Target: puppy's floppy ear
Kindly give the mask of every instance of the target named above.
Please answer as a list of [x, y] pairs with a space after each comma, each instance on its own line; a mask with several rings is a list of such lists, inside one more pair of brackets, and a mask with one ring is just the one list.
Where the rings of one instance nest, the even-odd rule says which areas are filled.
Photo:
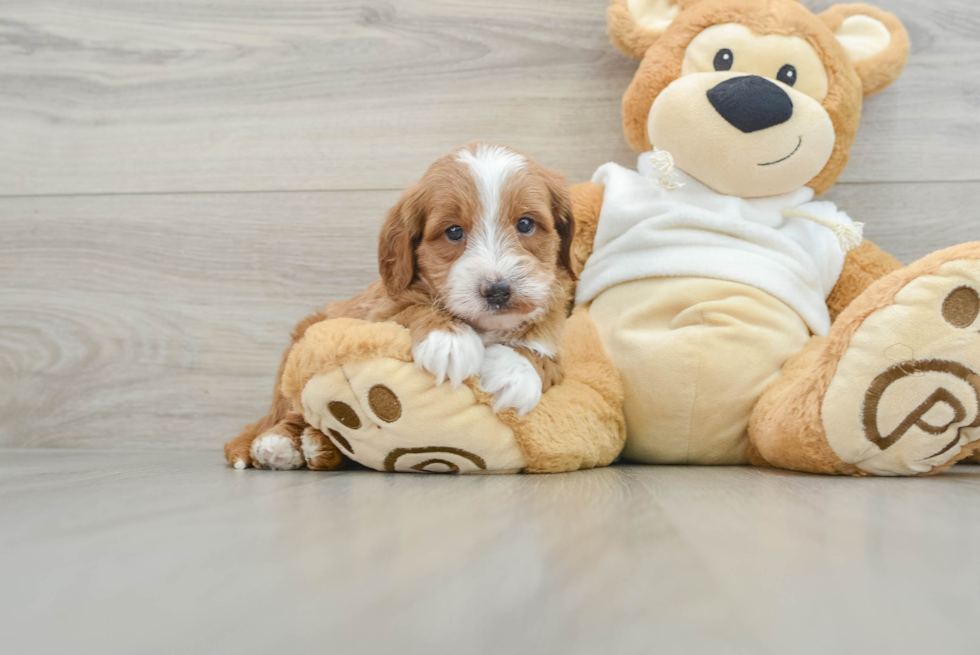
[[551, 199], [551, 209], [556, 231], [560, 239], [558, 262], [560, 266], [566, 270], [572, 281], [577, 281], [577, 277], [573, 269], [571, 259], [571, 250], [575, 232], [575, 227], [570, 190], [563, 174], [556, 171], [547, 171], [546, 179]]
[[407, 290], [414, 280], [417, 273], [416, 250], [421, 242], [425, 221], [425, 200], [422, 186], [417, 184], [403, 193], [398, 202], [388, 213], [380, 234], [378, 255], [380, 275], [390, 297], [396, 297]]
[[910, 45], [909, 36], [904, 26], [894, 15], [874, 7], [862, 4], [835, 5], [819, 16], [834, 32], [862, 81], [865, 97], [878, 93], [896, 81], [904, 69], [909, 55]]
[[626, 55], [635, 59], [642, 59], [647, 51], [662, 34], [681, 10], [684, 5], [691, 4], [693, 0], [613, 0], [607, 11], [607, 31], [614, 45]]

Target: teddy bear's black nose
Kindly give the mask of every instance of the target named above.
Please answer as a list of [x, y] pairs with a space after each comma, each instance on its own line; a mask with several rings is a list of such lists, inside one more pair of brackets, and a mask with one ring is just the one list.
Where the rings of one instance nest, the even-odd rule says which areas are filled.
[[708, 99], [719, 114], [729, 123], [744, 133], [750, 133], [770, 128], [789, 121], [793, 114], [793, 102], [787, 93], [775, 83], [760, 76], [749, 75], [732, 78], [721, 83], [707, 91]]

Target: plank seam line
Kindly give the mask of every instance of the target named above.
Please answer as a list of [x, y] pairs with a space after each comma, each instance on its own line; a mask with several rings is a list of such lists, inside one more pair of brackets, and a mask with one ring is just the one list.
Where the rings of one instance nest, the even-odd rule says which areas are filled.
[[113, 197], [156, 196], [190, 196], [213, 195], [260, 195], [283, 194], [305, 194], [356, 193], [387, 192], [399, 192], [405, 189], [407, 187], [388, 188], [317, 189], [247, 190], [186, 191], [106, 192], [55, 193], [51, 194], [0, 194], [0, 200], [11, 199], [32, 199]]
[[[401, 192], [407, 187], [382, 187], [380, 188], [320, 189], [244, 190], [182, 191], [96, 192], [37, 194], [0, 194], [0, 200], [13, 199], [37, 199], [107, 197], [160, 196], [244, 195], [301, 194], [361, 193], [382, 192]], [[948, 184], [959, 185], [980, 183], [980, 179], [971, 180], [865, 181], [855, 181], [839, 182], [834, 186], [919, 185], [933, 185]]]

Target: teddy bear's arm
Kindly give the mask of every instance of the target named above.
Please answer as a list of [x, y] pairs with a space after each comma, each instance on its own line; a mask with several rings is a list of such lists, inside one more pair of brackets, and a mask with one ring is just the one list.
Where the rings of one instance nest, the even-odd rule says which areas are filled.
[[592, 253], [594, 240], [600, 216], [604, 194], [604, 186], [593, 182], [586, 182], [571, 187], [573, 214], [575, 221], [575, 234], [571, 250], [573, 271], [577, 275], [581, 274], [587, 260]]
[[865, 240], [860, 246], [847, 254], [841, 276], [827, 300], [828, 309], [832, 320], [836, 320], [839, 314], [876, 281], [895, 271], [905, 267], [894, 257], [879, 248], [869, 240]]

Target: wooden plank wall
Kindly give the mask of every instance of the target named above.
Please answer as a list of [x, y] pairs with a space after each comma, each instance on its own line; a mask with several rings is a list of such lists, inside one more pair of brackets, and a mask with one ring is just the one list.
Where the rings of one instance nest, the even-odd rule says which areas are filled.
[[[637, 64], [616, 52], [605, 37], [605, 0], [361, 0], [82, 0], [71, 2], [4, 1], [0, 10], [0, 446], [213, 449], [263, 411], [290, 325], [320, 302], [350, 295], [375, 277], [374, 242], [384, 209], [439, 155], [476, 137], [511, 144], [583, 182], [601, 162], [635, 162], [621, 134], [619, 102]], [[830, 197], [869, 228], [867, 235], [907, 262], [938, 248], [980, 236], [980, 7], [972, 0], [879, 0], [908, 25], [914, 45], [909, 69], [896, 86], [868, 102], [851, 166]]]

